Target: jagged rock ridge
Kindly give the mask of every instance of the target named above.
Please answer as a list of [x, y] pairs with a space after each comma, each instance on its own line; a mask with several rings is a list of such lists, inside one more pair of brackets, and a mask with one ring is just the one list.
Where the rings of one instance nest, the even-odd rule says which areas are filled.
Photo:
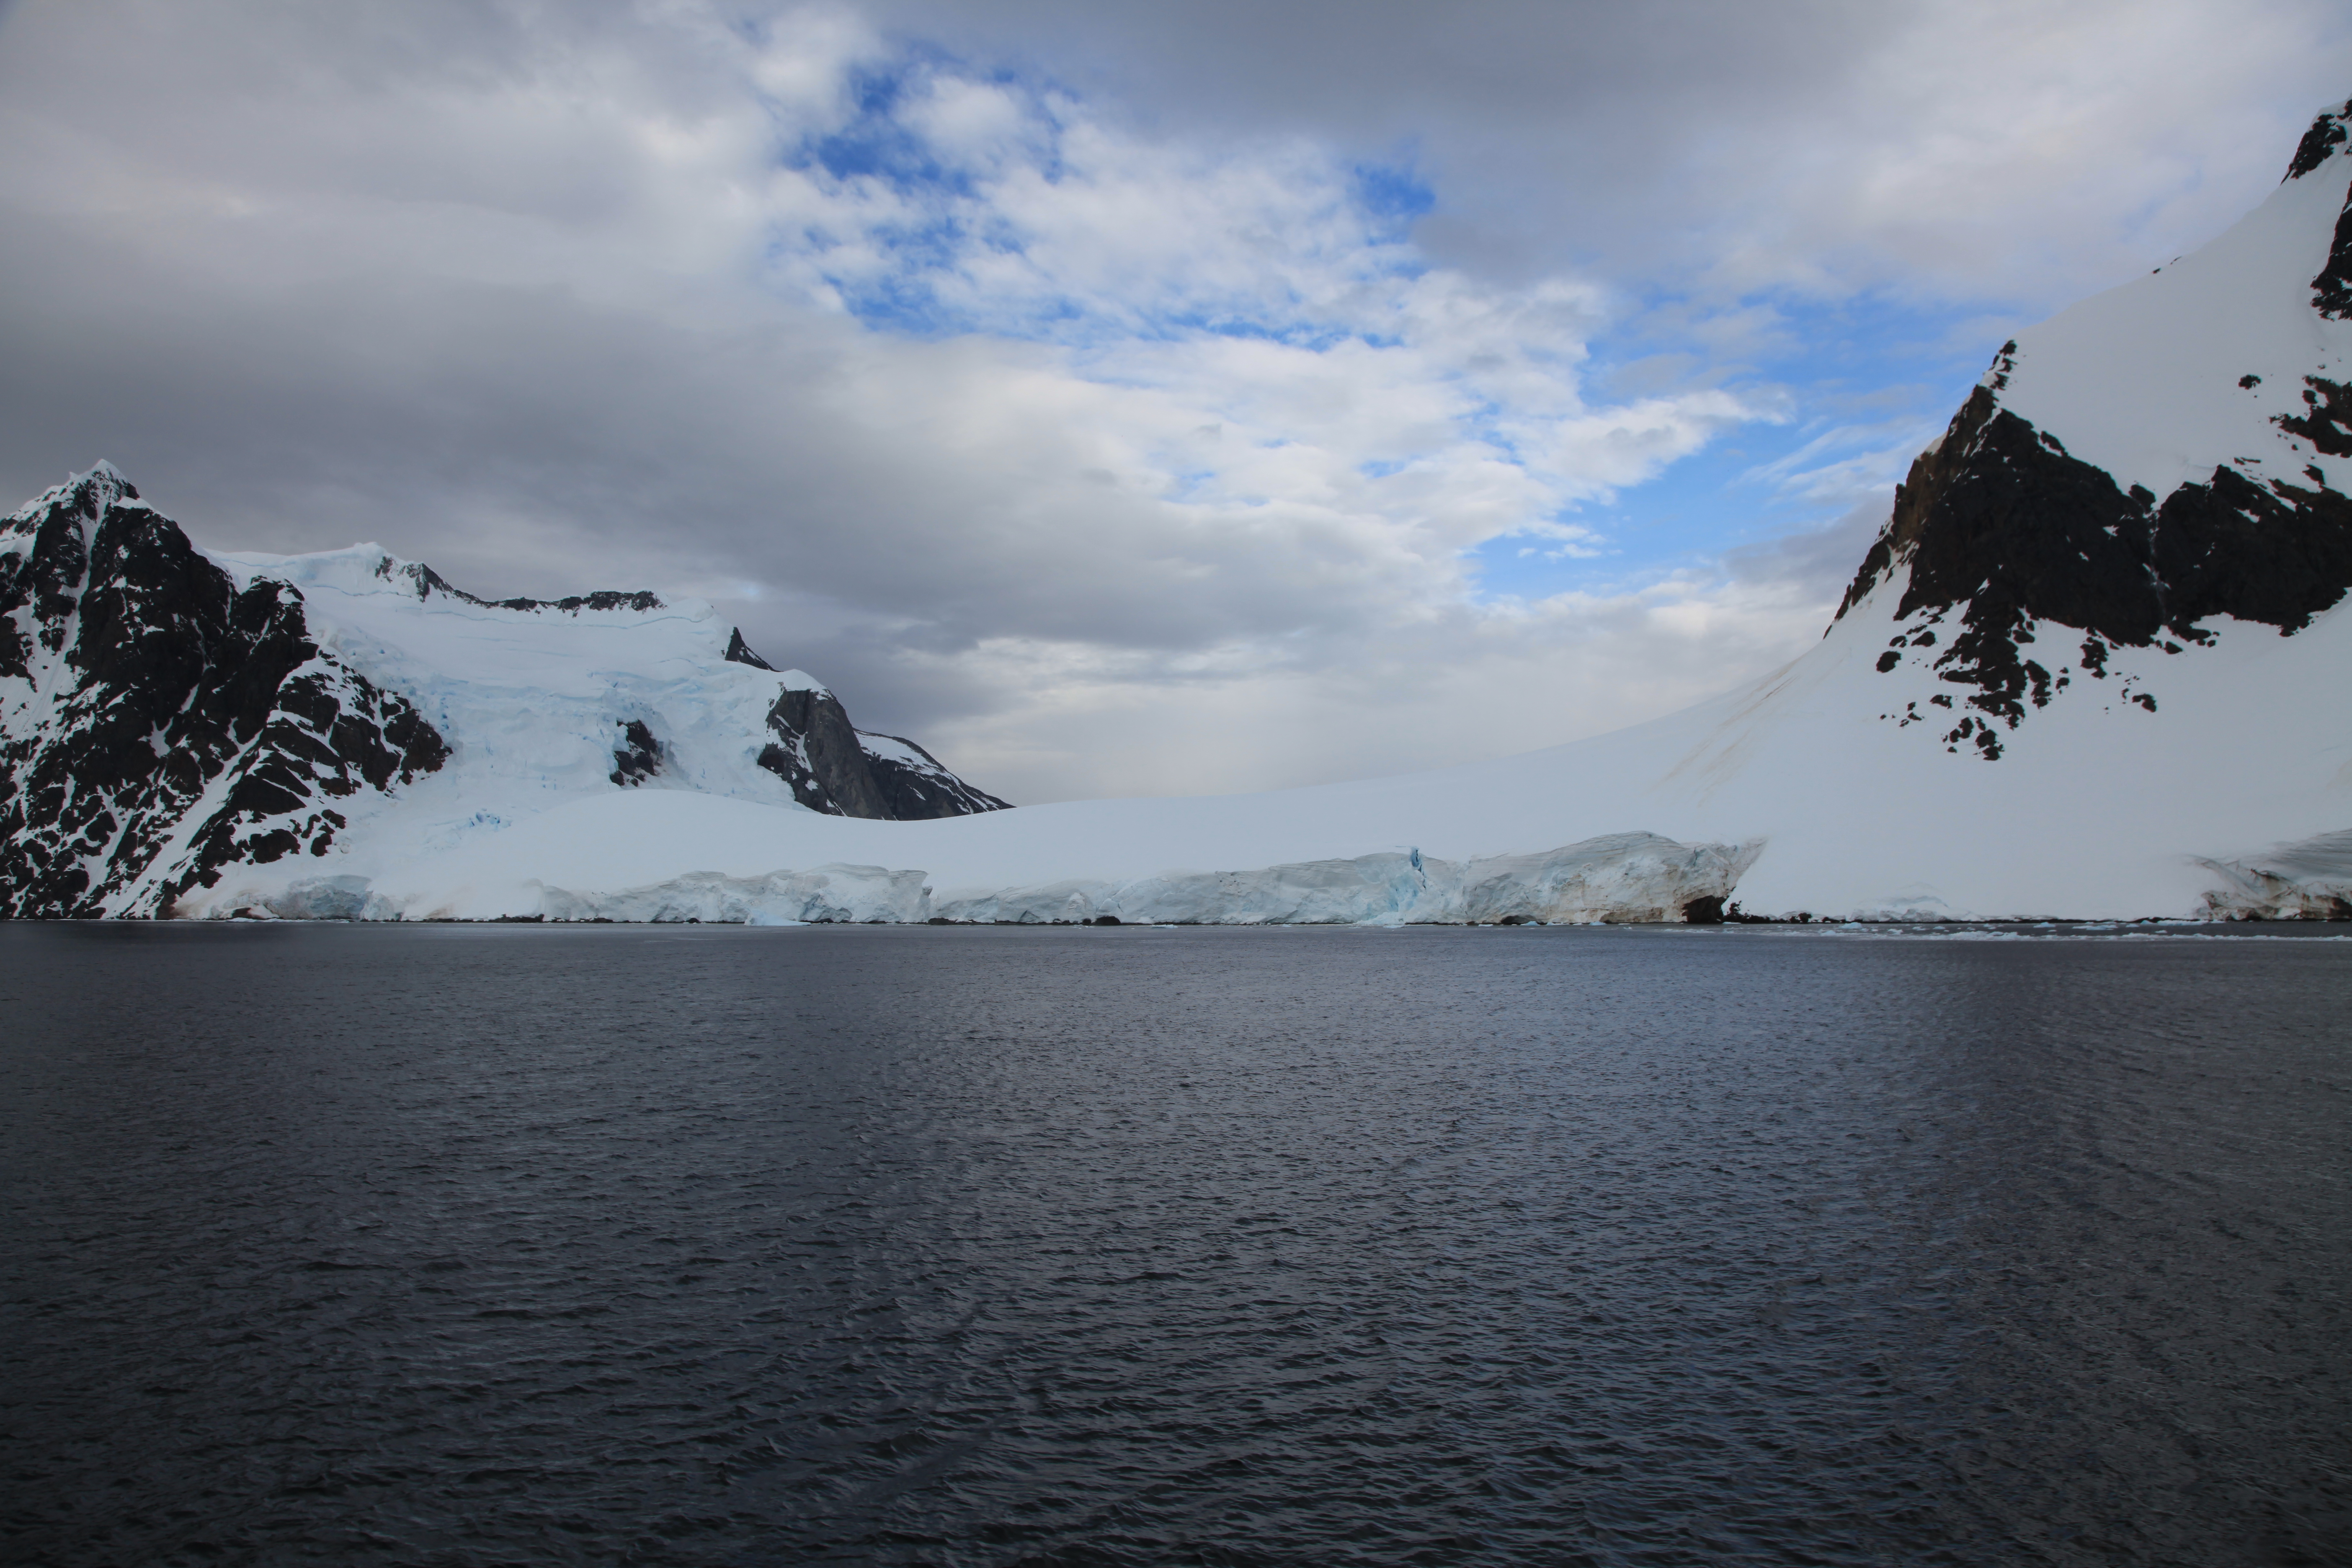
[[576, 615], [582, 610], [601, 611], [626, 609], [643, 612], [664, 608], [663, 600], [649, 591], [621, 592], [601, 591], [553, 600], [540, 600], [524, 597], [488, 600], [453, 585], [426, 563], [395, 562], [387, 557], [378, 568], [378, 574], [388, 581], [396, 579], [409, 583], [420, 601], [437, 594], [479, 607], [527, 612], [550, 610]]
[[348, 821], [341, 806], [363, 791], [380, 792], [442, 767], [449, 752], [441, 736], [398, 694], [380, 689], [317, 646], [307, 626], [301, 593], [285, 584], [259, 581], [242, 590], [110, 468], [105, 466], [49, 491], [0, 524], [0, 916], [87, 917], [129, 903], [128, 912], [161, 913], [191, 887], [215, 881], [222, 865], [326, 853]]
[[[2312, 281], [2315, 309], [2324, 317], [2336, 320], [2352, 318], [2352, 192], [2348, 192], [2346, 202], [2337, 217], [2326, 262]], [[2285, 178], [2292, 181], [2316, 174], [2346, 145], [2348, 122], [2352, 122], [2352, 99], [2338, 109], [2319, 114], [2297, 148]]]

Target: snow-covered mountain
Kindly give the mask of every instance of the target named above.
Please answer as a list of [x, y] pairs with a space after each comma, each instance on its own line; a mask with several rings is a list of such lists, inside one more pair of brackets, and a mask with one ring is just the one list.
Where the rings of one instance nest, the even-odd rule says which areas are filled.
[[202, 552], [107, 464], [38, 496], [0, 524], [0, 910], [18, 917], [155, 914], [215, 884], [226, 868], [335, 864], [356, 843], [389, 839], [420, 848], [457, 842], [583, 791], [679, 790], [719, 795], [786, 810], [898, 820], [1003, 809], [909, 741], [856, 731], [835, 697], [804, 673], [773, 670], [698, 603], [670, 606], [650, 593], [487, 602], [373, 546], [292, 557]]
[[1898, 725], [1924, 722], [1941, 742], [1994, 758], [2032, 711], [2116, 697], [2155, 713], [2167, 676], [2160, 666], [2061, 699], [2078, 681], [2106, 682], [2111, 649], [2161, 647], [2170, 656], [2213, 644], [2224, 621], [2299, 634], [2352, 587], [2352, 392], [2345, 360], [2352, 345], [2352, 208], [2346, 205], [2347, 106], [2317, 117], [2273, 197], [2205, 250], [2077, 306], [2002, 350], [1941, 439], [1916, 460], [1839, 615], [1895, 596], [1883, 669], [1928, 669], [1958, 689], [1931, 695], [1926, 712], [1906, 694]]
[[22, 650], [0, 649], [4, 895], [16, 911], [399, 918], [1331, 921], [1712, 920], [1726, 910], [1854, 919], [2352, 915], [2352, 188], [2351, 102], [2315, 121], [2275, 194], [2205, 250], [2077, 306], [2004, 346], [1943, 437], [1918, 459], [1822, 641], [1767, 679], [1644, 726], [1543, 752], [1426, 773], [1249, 796], [1085, 802], [1001, 812], [918, 750], [859, 735], [807, 678], [768, 671], [698, 612], [632, 597], [486, 605], [370, 547], [308, 558], [201, 557], [105, 470], [40, 499], [0, 534], [0, 612], [13, 616]]

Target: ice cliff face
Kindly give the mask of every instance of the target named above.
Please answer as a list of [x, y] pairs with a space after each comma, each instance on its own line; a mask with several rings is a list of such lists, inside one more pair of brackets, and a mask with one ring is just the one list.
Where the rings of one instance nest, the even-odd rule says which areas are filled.
[[[541, 886], [528, 911], [500, 910], [507, 919], [719, 923], [1298, 924], [1720, 923], [1738, 879], [1761, 847], [1687, 846], [1645, 833], [1618, 834], [1545, 852], [1453, 863], [1407, 851], [1223, 872], [1169, 872], [1129, 880], [1076, 879], [965, 896], [936, 897], [922, 871], [841, 863], [748, 877], [701, 870], [648, 885], [611, 889]], [[401, 919], [438, 914], [352, 877], [312, 877], [248, 898], [232, 886], [206, 905], [272, 919]]]
[[836, 700], [805, 674], [772, 671], [733, 634], [723, 643], [706, 606], [670, 607], [651, 593], [603, 593], [550, 601], [482, 599], [371, 546], [297, 558], [204, 552], [104, 463], [0, 521], [0, 917], [58, 918], [162, 913], [218, 881], [225, 868], [337, 857], [353, 834], [406, 833], [444, 844], [580, 789], [687, 788], [838, 815], [902, 820], [1003, 808], [909, 742], [857, 732]]
[[1168, 873], [1121, 882], [1081, 879], [936, 901], [933, 918], [988, 923], [1471, 924], [1719, 923], [1739, 879], [1763, 846], [1684, 845], [1646, 832], [1612, 835], [1547, 851], [1450, 862], [1412, 850], [1269, 867], [1246, 872]]
[[1888, 719], [1955, 750], [1998, 761], [2009, 732], [2053, 702], [2122, 701], [2152, 714], [2161, 700], [2164, 673], [2116, 679], [2108, 668], [2114, 648], [2155, 648], [2193, 659], [2223, 617], [2296, 635], [2352, 588], [2352, 392], [2345, 364], [2352, 351], [2352, 155], [2346, 147], [2352, 102], [2319, 116], [2299, 147], [2278, 193], [2211, 247], [2072, 310], [2004, 346], [1939, 443], [1918, 458], [1840, 609], [1841, 617], [1875, 592], [1896, 596], [1879, 671], [1927, 668], [1954, 689], [1895, 705]]

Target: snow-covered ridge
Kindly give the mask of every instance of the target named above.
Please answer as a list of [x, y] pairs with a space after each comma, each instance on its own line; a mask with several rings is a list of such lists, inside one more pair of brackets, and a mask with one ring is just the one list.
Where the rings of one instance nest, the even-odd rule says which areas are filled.
[[301, 589], [315, 632], [342, 658], [374, 679], [412, 693], [458, 748], [458, 771], [449, 785], [505, 818], [541, 801], [610, 784], [671, 789], [858, 816], [899, 818], [1002, 808], [909, 741], [856, 731], [834, 695], [809, 673], [769, 667], [700, 599], [667, 602], [650, 592], [601, 592], [554, 599], [487, 599], [454, 586], [429, 567], [368, 544], [298, 556], [207, 552], [236, 582], [279, 581]]
[[[2060, 439], [2072, 458], [2108, 474], [2121, 490], [2140, 485], [2159, 500], [2229, 464], [2259, 479], [2316, 482], [2338, 492], [2352, 489], [2352, 449], [2315, 442], [2281, 422], [2301, 420], [2317, 395], [2311, 378], [2342, 382], [2352, 376], [2352, 321], [2326, 315], [2315, 299], [2315, 279], [2326, 270], [2352, 188], [2352, 151], [2336, 142], [2307, 172], [2286, 178], [2257, 208], [2210, 244], [2156, 271], [2082, 302], [2019, 336], [1997, 388], [2000, 405]], [[2341, 129], [2345, 110], [2322, 115], [2318, 123]]]

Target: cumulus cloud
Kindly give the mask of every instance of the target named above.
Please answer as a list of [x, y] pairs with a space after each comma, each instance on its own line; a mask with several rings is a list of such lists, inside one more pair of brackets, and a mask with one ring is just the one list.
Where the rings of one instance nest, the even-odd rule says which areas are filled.
[[[1636, 721], [1770, 667], [1815, 634], [1852, 563], [1832, 559], [1920, 435], [1905, 409], [1803, 410], [1769, 372], [1790, 289], [1948, 289], [1951, 255], [1973, 256], [2017, 298], [2067, 238], [2094, 252], [2197, 207], [2180, 167], [2134, 168], [2085, 216], [2077, 186], [2150, 120], [2096, 71], [2107, 11], [2082, 9], [2073, 40], [2027, 13], [1993, 21], [2070, 62], [2004, 87], [1958, 74], [1958, 14], [1797, 7], [1763, 30], [1748, 6], [1694, 10], [1680, 54], [1612, 8], [1467, 5], [1441, 37], [1422, 7], [734, 6], [713, 0], [597, 5], [427, 0], [391, 8], [31, 0], [0, 16], [0, 479], [25, 494], [102, 452], [211, 544], [294, 551], [371, 538], [492, 593], [646, 585], [717, 599], [763, 651], [826, 678], [869, 726], [909, 730], [1012, 798], [1264, 787], [1496, 753]], [[1610, 503], [1735, 432], [1789, 428], [1791, 450], [1749, 468], [1749, 486], [1849, 522], [1799, 547], [1628, 567], [1611, 586], [1517, 596], [1484, 579], [1475, 552], [1499, 542], [1566, 561], [1611, 555]], [[2065, 226], [1993, 232], [2055, 191], [2077, 197]], [[2300, 119], [2246, 87], [2203, 118]], [[1899, 136], [1878, 68], [1927, 84]], [[2002, 206], [1998, 175], [2040, 159], [2060, 171]], [[2313, 14], [2279, 3], [2236, 32], [2282, 37]], [[2175, 46], [2202, 38], [2189, 13], [2140, 8]], [[1937, 188], [1990, 201], [1991, 218], [1951, 215]], [[2211, 68], [2238, 83], [2242, 37]]]

